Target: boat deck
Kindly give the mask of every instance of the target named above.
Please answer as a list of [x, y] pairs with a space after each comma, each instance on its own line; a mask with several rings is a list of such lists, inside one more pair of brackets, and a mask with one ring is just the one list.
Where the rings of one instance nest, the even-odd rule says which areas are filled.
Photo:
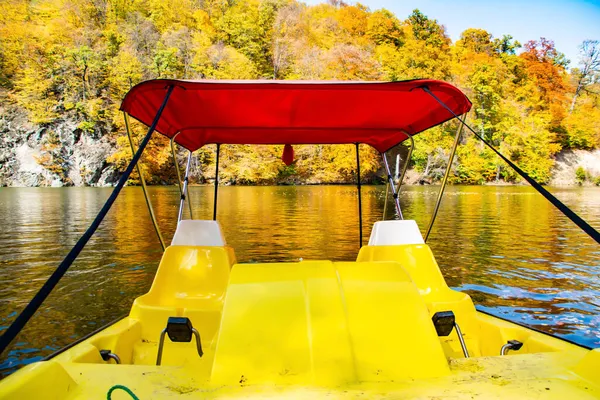
[[[176, 398], [310, 398], [318, 397], [335, 398], [403, 398], [438, 399], [600, 399], [600, 389], [573, 372], [578, 368], [568, 363], [574, 359], [572, 354], [559, 352], [498, 357], [484, 357], [450, 360], [450, 375], [438, 378], [395, 381], [367, 382], [329, 387], [310, 387], [299, 385], [252, 384], [252, 373], [240, 377], [240, 383], [233, 385], [216, 385], [199, 378], [203, 374], [199, 369], [201, 362], [195, 362], [185, 366], [119, 365], [103, 365], [79, 363], [62, 363], [50, 362], [40, 368], [55, 369], [54, 373], [40, 374], [55, 377], [60, 373], [69, 375], [70, 382], [52, 398], [79, 399], [104, 399], [111, 386], [118, 384], [127, 386], [141, 399]], [[125, 399], [130, 397], [123, 392], [115, 391], [112, 399]], [[600, 364], [600, 353], [596, 351], [594, 356], [596, 365]], [[579, 368], [587, 367], [579, 361]]]
[[[422, 244], [363, 246], [355, 262], [305, 261], [295, 263], [237, 264], [233, 250], [225, 246], [171, 246], [166, 250], [149, 293], [135, 299], [129, 316], [46, 361], [31, 364], [0, 383], [0, 398], [31, 398], [43, 393], [46, 399], [104, 399], [113, 385], [125, 385], [141, 399], [178, 397], [199, 398], [254, 397], [258, 398], [357, 397], [379, 397], [433, 399], [600, 399], [600, 349], [591, 350], [477, 311], [468, 295], [451, 289], [446, 284], [428, 245]], [[192, 323], [201, 339], [203, 354], [198, 350], [189, 325], [187, 340], [172, 342], [170, 332], [159, 352], [162, 333], [172, 317]], [[453, 316], [449, 331], [443, 331], [435, 317], [440, 313]], [[511, 340], [523, 344], [501, 356], [501, 349]], [[119, 357], [119, 365], [101, 355], [107, 350]], [[112, 399], [129, 399], [129, 394], [115, 390]]]

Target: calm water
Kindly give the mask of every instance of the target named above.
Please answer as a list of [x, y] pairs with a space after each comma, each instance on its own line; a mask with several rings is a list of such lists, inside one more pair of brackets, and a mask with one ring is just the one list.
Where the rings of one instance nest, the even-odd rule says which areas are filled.
[[[429, 242], [450, 286], [470, 294], [481, 309], [591, 347], [600, 347], [600, 246], [596, 244], [529, 187], [459, 187], [449, 187]], [[126, 188], [94, 237], [56, 289], [13, 344], [10, 351], [0, 356], [0, 374], [6, 374], [27, 363], [36, 361], [127, 312], [133, 299], [149, 289], [161, 254], [161, 250], [150, 222], [140, 188]], [[357, 202], [355, 188], [348, 186], [310, 186], [306, 187], [221, 187], [219, 193], [219, 216], [227, 241], [234, 247], [240, 262], [310, 259], [353, 260], [358, 250]], [[0, 332], [5, 329], [32, 297], [87, 227], [112, 189], [86, 188], [0, 188]], [[596, 228], [600, 230], [600, 188], [552, 189], [552, 191]], [[415, 219], [424, 231], [437, 194], [437, 187], [407, 187], [401, 195], [405, 217]], [[178, 188], [151, 187], [152, 200], [165, 238], [170, 239], [174, 231], [178, 205]], [[385, 188], [363, 187], [364, 239], [368, 240], [372, 224], [381, 218]], [[194, 186], [191, 191], [195, 218], [212, 218], [212, 188]]]

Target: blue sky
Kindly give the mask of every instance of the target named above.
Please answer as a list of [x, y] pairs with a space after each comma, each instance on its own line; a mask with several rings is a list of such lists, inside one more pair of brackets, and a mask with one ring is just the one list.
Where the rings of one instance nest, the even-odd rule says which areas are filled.
[[[359, 2], [373, 10], [385, 8], [393, 12], [399, 19], [404, 19], [416, 8], [420, 9], [424, 14], [444, 25], [453, 41], [458, 40], [461, 32], [468, 28], [482, 28], [499, 38], [504, 34], [510, 34], [523, 44], [529, 40], [534, 40], [545, 37], [554, 41], [557, 49], [565, 54], [571, 61], [570, 68], [578, 65], [578, 47], [584, 39], [600, 39], [600, 0], [584, 1], [548, 0], [544, 1], [506, 0], [476, 1], [456, 0], [452, 1], [430, 0], [409, 2], [400, 0], [363, 0]], [[325, 1], [305, 0], [306, 4], [317, 4]], [[346, 1], [355, 5], [356, 1]]]

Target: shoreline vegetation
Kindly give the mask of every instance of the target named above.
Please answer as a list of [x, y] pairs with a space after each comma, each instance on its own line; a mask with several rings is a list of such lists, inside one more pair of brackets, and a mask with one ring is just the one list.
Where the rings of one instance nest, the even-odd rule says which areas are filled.
[[[198, 79], [268, 79], [396, 81], [423, 77], [448, 81], [462, 89], [474, 104], [467, 118], [469, 124], [538, 182], [553, 185], [600, 185], [600, 41], [590, 38], [581, 44], [579, 60], [567, 60], [550, 38], [534, 38], [523, 45], [507, 34], [497, 38], [478, 26], [464, 31], [456, 42], [451, 41], [442, 23], [415, 10], [408, 16], [397, 16], [384, 9], [372, 10], [363, 5], [335, 0], [311, 6], [295, 0], [204, 1], [178, 0], [97, 0], [42, 0], [38, 1], [8, 0], [0, 3], [0, 186], [109, 186], [115, 183], [131, 157], [119, 104], [128, 89], [143, 80], [159, 78]], [[280, 159], [284, 146], [222, 146], [220, 176], [222, 184], [319, 184], [356, 182], [354, 146], [294, 146], [295, 162], [287, 167]], [[463, 134], [453, 165], [450, 184], [521, 184], [520, 178], [471, 135]], [[416, 136], [408, 183], [436, 183], [442, 178], [457, 125], [451, 121]], [[142, 165], [148, 185], [177, 184], [167, 139], [157, 134], [148, 146]], [[215, 146], [206, 146], [193, 154], [191, 183], [200, 184], [214, 180]], [[373, 183], [384, 181], [379, 154], [367, 146], [361, 146], [362, 182]], [[405, 159], [407, 148], [400, 144], [390, 153], [390, 160]], [[182, 169], [187, 155], [181, 148], [177, 156]], [[139, 138], [145, 128], [134, 123], [134, 135]], [[128, 183], [139, 184], [136, 172]]]

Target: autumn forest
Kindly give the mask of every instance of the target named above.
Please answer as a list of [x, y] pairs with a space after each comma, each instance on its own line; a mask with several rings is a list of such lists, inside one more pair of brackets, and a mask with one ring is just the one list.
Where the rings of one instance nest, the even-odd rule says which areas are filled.
[[[295, 0], [3, 0], [0, 4], [0, 101], [22, 111], [30, 123], [44, 132], [36, 162], [52, 174], [68, 182], [69, 146], [55, 128], [66, 120], [73, 121], [79, 136], [107, 139], [111, 149], [106, 161], [117, 173], [132, 157], [124, 131], [123, 117], [118, 110], [122, 98], [132, 86], [144, 80], [158, 78], [207, 79], [261, 79], [394, 81], [417, 78], [441, 79], [457, 85], [474, 103], [467, 122], [530, 175], [545, 184], [550, 180], [556, 154], [569, 149], [597, 149], [600, 145], [600, 42], [591, 39], [580, 44], [580, 59], [567, 60], [550, 38], [536, 38], [521, 44], [507, 33], [500, 38], [476, 27], [462, 32], [459, 40], [452, 42], [441, 21], [436, 21], [416, 9], [407, 17], [339, 1], [310, 6]], [[224, 146], [221, 153], [221, 180], [235, 184], [318, 183], [349, 182], [356, 176], [354, 146], [295, 146], [296, 161], [288, 167], [281, 160], [282, 146]], [[459, 146], [451, 179], [454, 183], [519, 182], [518, 176], [472, 135], [465, 133]], [[411, 167], [424, 179], [432, 182], [442, 177], [457, 126], [453, 121], [417, 136]], [[152, 141], [142, 163], [151, 184], [175, 183], [168, 141], [157, 134]], [[193, 153], [194, 181], [201, 183], [213, 180], [215, 157], [213, 145]], [[377, 181], [382, 176], [379, 154], [363, 145], [361, 168], [365, 181]], [[600, 177], [584, 175], [582, 179], [600, 181]], [[139, 136], [144, 127], [134, 126]]]

